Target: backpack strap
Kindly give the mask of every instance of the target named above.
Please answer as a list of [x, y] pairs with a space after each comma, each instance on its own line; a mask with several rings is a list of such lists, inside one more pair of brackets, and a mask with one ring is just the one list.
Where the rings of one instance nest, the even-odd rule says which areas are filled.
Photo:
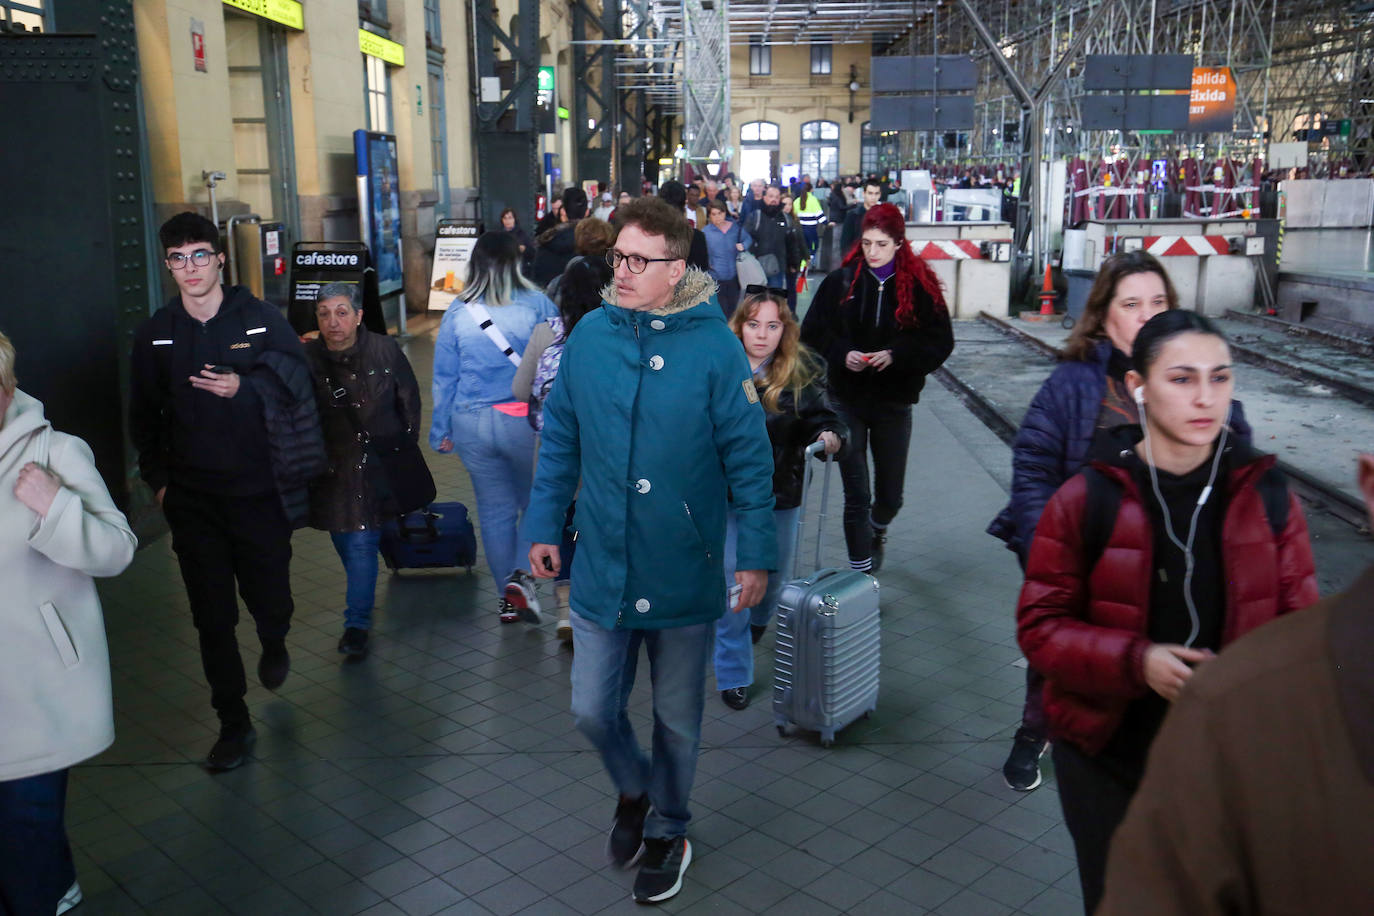
[[468, 313], [487, 336], [503, 353], [512, 364], [518, 368], [522, 361], [522, 354], [514, 349], [505, 336], [497, 326], [486, 308], [483, 304], [472, 301], [465, 301], [464, 306]]
[[1280, 538], [1287, 524], [1290, 505], [1289, 493], [1285, 474], [1276, 466], [1266, 471], [1256, 483], [1256, 487], [1261, 498], [1268, 522], [1276, 541]]
[[1085, 465], [1080, 472], [1085, 479], [1086, 491], [1082, 522], [1083, 547], [1088, 563], [1088, 572], [1092, 571], [1101, 557], [1114, 529], [1121, 501], [1122, 493], [1120, 485], [1090, 465]]

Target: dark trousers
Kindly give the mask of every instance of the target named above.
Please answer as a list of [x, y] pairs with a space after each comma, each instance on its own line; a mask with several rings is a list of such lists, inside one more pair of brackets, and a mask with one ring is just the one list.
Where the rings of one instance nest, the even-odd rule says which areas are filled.
[[1026, 676], [1026, 692], [1024, 701], [1021, 728], [1027, 735], [1043, 742], [1048, 739], [1048, 728], [1043, 699], [1044, 676], [1032, 668], [1027, 667]]
[[1107, 766], [1065, 742], [1056, 741], [1051, 751], [1065, 823], [1074, 842], [1085, 913], [1092, 916], [1102, 898], [1110, 840], [1125, 815], [1128, 805], [1138, 786], [1138, 780]]
[[0, 782], [0, 916], [49, 916], [55, 912], [58, 902], [77, 878], [64, 823], [64, 813], [69, 770], [63, 770], [19, 779]]
[[[835, 399], [835, 407], [849, 427], [850, 436], [844, 454], [839, 463], [844, 492], [844, 528], [849, 559], [858, 561], [872, 556], [872, 522], [884, 526], [891, 522], [903, 504], [904, 481], [912, 426], [912, 405], [887, 402], [852, 404]], [[873, 456], [872, 482], [870, 486], [869, 450]]]
[[170, 485], [163, 504], [199, 638], [203, 666], [211, 691], [211, 702], [223, 725], [239, 725], [248, 723], [245, 674], [235, 631], [239, 614], [235, 588], [254, 619], [263, 646], [280, 645], [288, 631], [293, 610], [289, 575], [291, 526], [275, 492], [243, 496], [204, 492]]
[[717, 280], [718, 290], [718, 302], [727, 320], [731, 317], [739, 301], [741, 293], [741, 286], [737, 275], [731, 279]]

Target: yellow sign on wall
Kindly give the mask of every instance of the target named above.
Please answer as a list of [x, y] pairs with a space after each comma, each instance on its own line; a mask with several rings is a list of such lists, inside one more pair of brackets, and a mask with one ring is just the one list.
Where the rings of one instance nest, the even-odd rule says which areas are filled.
[[296, 0], [222, 0], [225, 4], [294, 29], [304, 30], [303, 6]]
[[404, 66], [405, 62], [404, 46], [400, 44], [363, 29], [359, 29], [359, 46], [362, 53], [381, 59], [387, 63], [396, 66]]

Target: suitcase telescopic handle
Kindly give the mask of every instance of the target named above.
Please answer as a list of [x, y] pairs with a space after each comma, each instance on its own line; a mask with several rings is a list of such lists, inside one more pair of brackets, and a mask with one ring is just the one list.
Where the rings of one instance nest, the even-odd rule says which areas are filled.
[[[822, 453], [825, 447], [824, 442], [818, 441], [806, 446], [804, 463], [805, 467], [802, 497], [800, 505], [794, 545], [794, 566], [792, 578], [801, 578], [801, 551], [802, 533], [813, 472], [811, 458]], [[825, 459], [826, 469], [823, 480], [820, 508], [818, 516], [818, 529], [814, 569], [820, 568], [827, 509], [832, 467], [834, 463], [833, 456], [826, 454]]]

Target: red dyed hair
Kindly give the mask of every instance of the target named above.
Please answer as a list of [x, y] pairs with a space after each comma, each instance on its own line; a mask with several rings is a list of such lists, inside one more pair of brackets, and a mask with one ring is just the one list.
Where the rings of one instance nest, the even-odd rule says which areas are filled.
[[861, 242], [863, 233], [871, 229], [879, 229], [896, 242], [895, 273], [898, 306], [895, 315], [898, 326], [914, 329], [919, 324], [913, 299], [913, 288], [917, 283], [929, 296], [937, 313], [947, 311], [941, 283], [932, 270], [914, 254], [905, 237], [905, 218], [895, 205], [883, 203], [869, 209], [862, 220], [859, 239], [844, 258], [841, 267], [855, 266], [854, 275], [845, 299], [852, 298], [864, 261]]

